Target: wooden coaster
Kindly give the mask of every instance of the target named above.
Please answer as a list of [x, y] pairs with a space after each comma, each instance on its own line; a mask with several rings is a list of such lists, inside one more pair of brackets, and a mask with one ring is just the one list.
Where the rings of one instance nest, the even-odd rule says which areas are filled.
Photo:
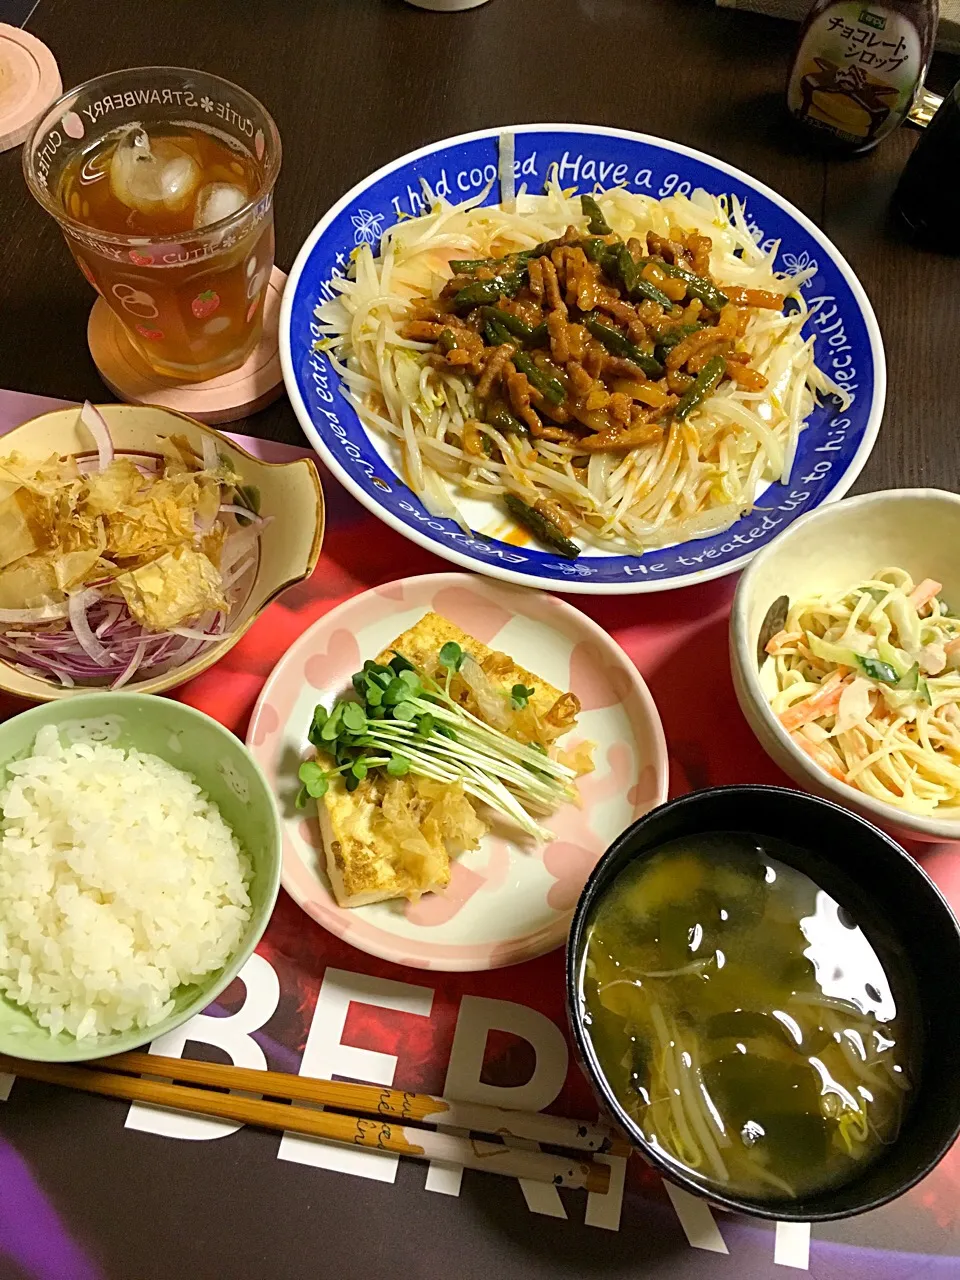
[[283, 393], [283, 382], [279, 354], [279, 310], [286, 274], [274, 266], [267, 288], [262, 339], [246, 362], [238, 369], [205, 382], [185, 383], [164, 380], [153, 371], [130, 340], [124, 327], [102, 298], [98, 298], [91, 312], [87, 334], [91, 354], [104, 382], [118, 398], [129, 403], [156, 405], [180, 412], [207, 424], [220, 424], [241, 419], [267, 406]]
[[18, 28], [0, 22], [0, 152], [19, 146], [27, 137], [42, 114], [62, 93], [62, 84], [59, 68], [51, 51], [40, 40]]

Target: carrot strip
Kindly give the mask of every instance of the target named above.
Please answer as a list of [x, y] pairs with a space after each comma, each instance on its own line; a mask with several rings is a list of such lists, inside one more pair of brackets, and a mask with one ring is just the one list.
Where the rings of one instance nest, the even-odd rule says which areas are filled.
[[809, 722], [836, 710], [850, 670], [845, 667], [837, 667], [813, 695], [793, 705], [780, 714], [779, 719], [784, 728], [791, 734]]
[[781, 652], [785, 645], [795, 643], [803, 639], [803, 633], [792, 633], [785, 630], [781, 630], [772, 637], [767, 643], [765, 647], [765, 652], [771, 655], [775, 655]]
[[908, 598], [911, 604], [918, 610], [937, 596], [942, 589], [942, 584], [931, 579], [927, 578], [916, 586]]
[[731, 361], [726, 364], [727, 374], [740, 386], [749, 391], [761, 391], [767, 388], [768, 382], [767, 378], [755, 370]]
[[742, 288], [729, 288], [724, 291], [731, 303], [740, 306], [749, 306], [782, 311], [785, 301], [784, 296], [765, 290]]
[[836, 779], [843, 782], [847, 781], [845, 775], [834, 761], [831, 753], [824, 750], [805, 736], [802, 732], [797, 731], [790, 734], [793, 742], [819, 766]]

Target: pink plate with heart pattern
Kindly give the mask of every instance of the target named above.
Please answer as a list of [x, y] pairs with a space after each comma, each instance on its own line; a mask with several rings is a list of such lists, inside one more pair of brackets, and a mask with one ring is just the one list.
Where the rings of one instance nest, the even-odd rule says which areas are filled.
[[[667, 750], [661, 721], [650, 693], [630, 659], [601, 627], [569, 604], [551, 595], [468, 574], [446, 573], [412, 577], [368, 590], [332, 609], [294, 643], [271, 673], [252, 716], [246, 742], [278, 796], [284, 828], [282, 886], [317, 923], [365, 952], [396, 963], [426, 969], [458, 971], [485, 970], [529, 960], [563, 944], [580, 890], [600, 855], [629, 823], [666, 799], [668, 780]], [[450, 885], [442, 894], [427, 894], [416, 904], [400, 900], [351, 909], [339, 908], [330, 889], [316, 813], [295, 809], [299, 764], [314, 754], [306, 736], [317, 701], [328, 707], [350, 689], [352, 674], [432, 609], [478, 640], [510, 654], [520, 665], [580, 699], [582, 714], [564, 746], [585, 739], [596, 743], [594, 772], [579, 779], [582, 807], [568, 806], [543, 821], [558, 837], [543, 848], [508, 837], [502, 827], [490, 832], [476, 849], [454, 860]]]

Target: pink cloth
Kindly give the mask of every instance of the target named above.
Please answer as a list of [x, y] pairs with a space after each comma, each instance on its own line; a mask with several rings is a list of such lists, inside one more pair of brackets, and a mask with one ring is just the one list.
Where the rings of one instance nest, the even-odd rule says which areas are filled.
[[[57, 409], [68, 407], [75, 402], [8, 390], [0, 390], [0, 435], [29, 420]], [[227, 436], [256, 457], [269, 462], [285, 462], [304, 455], [308, 451], [298, 447], [230, 432], [223, 432]]]

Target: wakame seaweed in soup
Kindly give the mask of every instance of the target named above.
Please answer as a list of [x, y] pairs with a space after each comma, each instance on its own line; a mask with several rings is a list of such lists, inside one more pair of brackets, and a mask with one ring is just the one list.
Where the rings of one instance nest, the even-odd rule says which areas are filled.
[[796, 1198], [851, 1180], [895, 1138], [909, 1102], [919, 1056], [909, 975], [885, 952], [883, 961], [851, 914], [791, 863], [804, 858], [784, 842], [737, 832], [678, 839], [626, 867], [600, 901], [589, 926], [580, 979], [585, 1022], [601, 1068], [616, 1096], [650, 1143], [687, 1172], [725, 1193], [761, 1200]]

